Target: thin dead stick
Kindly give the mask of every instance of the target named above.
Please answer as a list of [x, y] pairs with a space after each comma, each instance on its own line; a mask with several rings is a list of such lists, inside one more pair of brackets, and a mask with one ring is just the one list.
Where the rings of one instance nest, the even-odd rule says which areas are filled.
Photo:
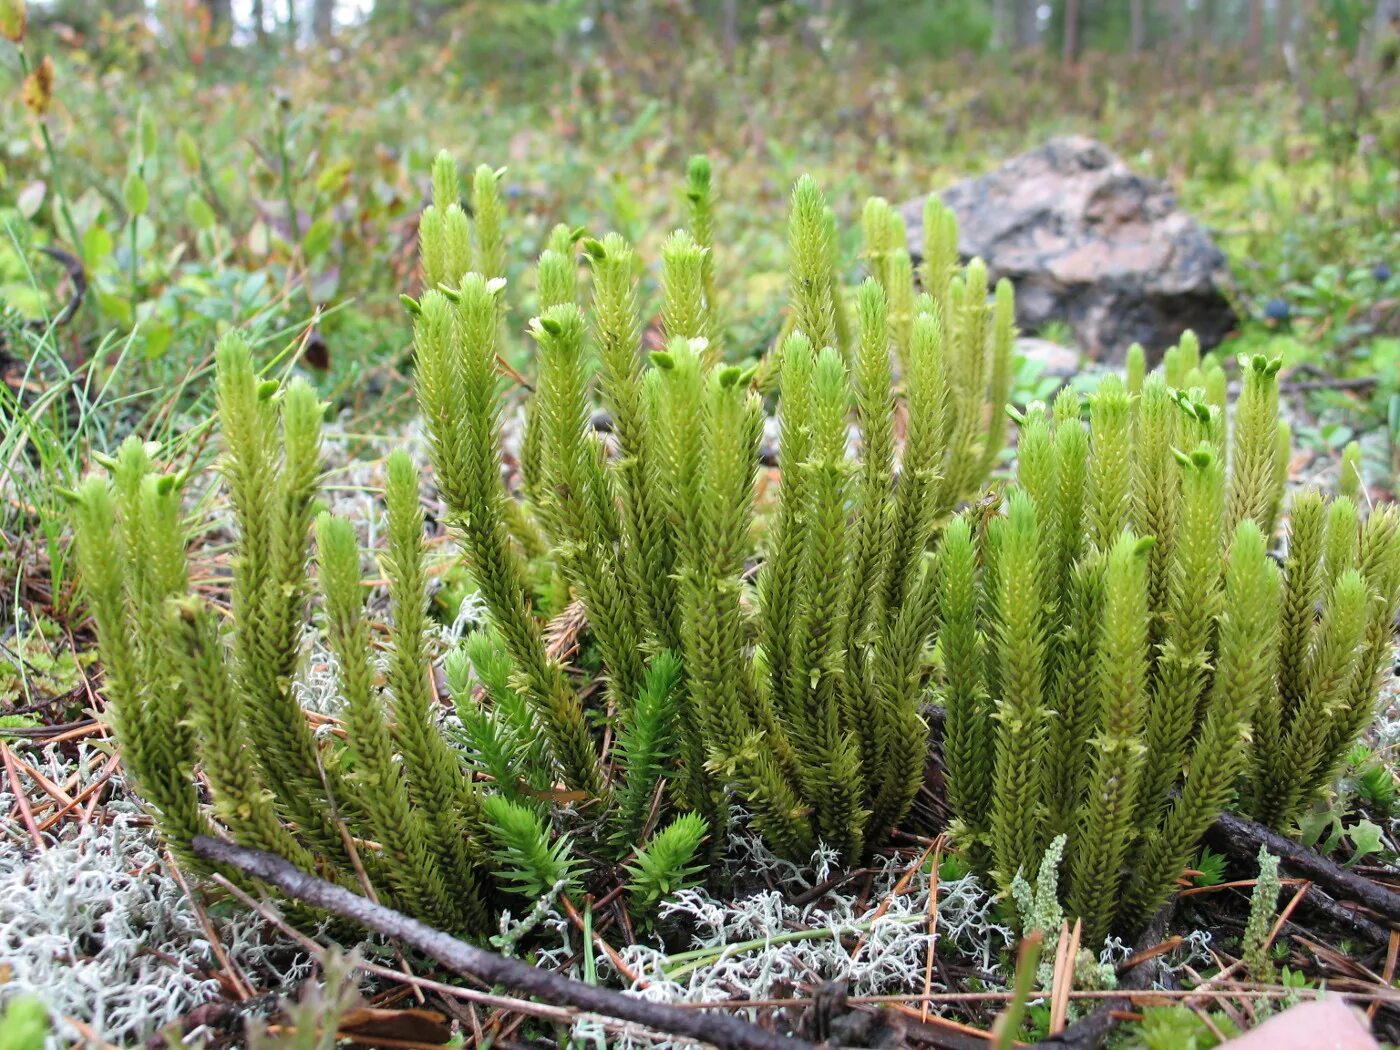
[[[405, 1040], [376, 1034], [373, 1038], [373, 1045], [384, 1050], [441, 1050], [442, 1042], [429, 1043], [413, 1040]], [[269, 1025], [267, 1031], [269, 1035], [278, 1036], [296, 1035], [297, 1030], [294, 1026], [274, 1025]]]
[[[597, 930], [591, 930], [593, 944], [607, 956], [619, 973], [634, 985], [645, 989], [651, 983], [639, 975], [626, 964], [615, 949], [605, 941]], [[571, 922], [581, 935], [585, 934], [585, 924], [582, 916], [567, 895], [561, 895], [560, 899]]]
[[69, 796], [59, 785], [55, 784], [20, 756], [12, 754], [12, 758], [20, 770], [29, 775], [41, 789], [46, 793], [56, 802], [67, 805], [71, 805], [73, 800]]
[[227, 954], [217, 933], [201, 903], [191, 891], [172, 853], [167, 850], [164, 855], [168, 866], [173, 876], [193, 908], [211, 949], [222, 968], [228, 975], [240, 1000], [252, 999], [254, 993], [251, 986], [240, 970]]
[[[640, 1026], [608, 1017], [564, 1007], [559, 1007], [459, 986], [450, 985], [369, 962], [353, 956], [346, 960], [355, 969], [372, 976], [438, 994], [448, 1000], [456, 999], [467, 1003], [477, 1046], [483, 1042], [483, 1030], [476, 1014], [477, 1006], [533, 1017], [562, 1025], [570, 1025], [580, 1020], [594, 1020], [611, 1032], [635, 1033], [645, 1030]], [[292, 926], [273, 908], [251, 897], [239, 887], [222, 876], [215, 873], [211, 878], [247, 907], [261, 916], [292, 940], [299, 944], [314, 958], [321, 959], [325, 948]]]
[[1180, 935], [1173, 935], [1156, 945], [1132, 954], [1115, 968], [1115, 972], [1120, 975], [1134, 968], [1138, 965], [1150, 959], [1170, 952], [1176, 948], [1182, 943], [1183, 939]]
[[[1114, 1014], [1132, 1003], [1131, 994], [1142, 991], [1152, 984], [1159, 969], [1154, 955], [1122, 974], [1117, 995], [1107, 998], [1096, 1010], [1043, 1041], [1044, 1045], [1064, 1048], [1075, 1047], [1098, 1047], [1104, 1042], [1119, 1020]], [[1160, 909], [1149, 924], [1138, 944], [1138, 951], [1143, 952], [1163, 942], [1174, 907], [1173, 902]], [[1070, 997], [1079, 998], [1072, 991]]]
[[1317, 883], [1336, 897], [1353, 900], [1393, 922], [1400, 922], [1400, 894], [1364, 877], [1348, 871], [1312, 850], [1302, 846], [1256, 823], [1229, 813], [1221, 815], [1212, 827], [1209, 837], [1215, 845], [1236, 858], [1254, 860], [1262, 846], [1278, 857], [1283, 865]]
[[[895, 899], [906, 891], [915, 874], [919, 871], [925, 861], [940, 848], [945, 836], [940, 835], [937, 839], [933, 840], [920, 854], [915, 862], [905, 871], [887, 896], [883, 899], [870, 920], [869, 927], [873, 928], [874, 924], [885, 915], [893, 904]], [[852, 962], [856, 960], [867, 942], [868, 932], [862, 932], [850, 954]]]
[[[1144, 1002], [1182, 1000], [1202, 995], [1219, 999], [1234, 997], [1249, 999], [1285, 998], [1296, 994], [1296, 989], [1241, 983], [1230, 988], [1148, 989], [1126, 992], [1120, 989], [1090, 990], [1072, 990], [1067, 998], [1077, 1001], [1110, 1000], [1121, 998]], [[926, 998], [934, 1004], [967, 1004], [1003, 1002], [1014, 996], [1007, 991], [931, 993], [928, 997], [905, 994], [897, 994], [850, 997], [845, 1001], [851, 1005], [900, 1005]], [[722, 1008], [793, 1008], [813, 1005], [815, 1000], [809, 999], [740, 999], [677, 1003], [676, 1008], [698, 1010]], [[1354, 990], [1334, 989], [1336, 994], [1361, 1002], [1400, 1003], [1400, 992], [1376, 987], [1370, 990]]]
[[1293, 913], [1297, 908], [1312, 886], [1311, 882], [1304, 881], [1298, 888], [1294, 895], [1278, 916], [1270, 931], [1261, 951], [1267, 952]]
[[1057, 940], [1051, 980], [1050, 1011], [1047, 1029], [1048, 1034], [1055, 1035], [1063, 1031], [1065, 1024], [1061, 1017], [1062, 1008], [1067, 1013], [1069, 999], [1067, 994], [1071, 989], [1067, 987], [1064, 978], [1064, 973], [1069, 943], [1069, 926], [1067, 920], [1062, 920], [1061, 929]]
[[795, 907], [801, 908], [818, 900], [831, 891], [845, 884], [873, 873], [874, 868], [860, 867], [840, 871], [790, 899], [790, 903]]
[[36, 847], [40, 852], [46, 852], [47, 846], [40, 831], [38, 830], [27, 795], [20, 782], [13, 755], [7, 745], [0, 743], [0, 757], [3, 761], [9, 782], [16, 798], [16, 802], [22, 821], [29, 832]]
[[[989, 1044], [991, 1039], [990, 1033], [971, 1025], [938, 1015], [929, 1015], [926, 1021], [921, 1019], [920, 1012], [902, 1002], [891, 1002], [886, 1004], [889, 1009], [908, 1017], [919, 1020], [923, 1024], [972, 1037]], [[856, 1000], [847, 1000], [850, 1004]]]
[[80, 828], [85, 829], [91, 822], [98, 806], [102, 799], [102, 791], [97, 791], [92, 793], [82, 814], [79, 822]]
[[1048, 1032], [1053, 1035], [1062, 1032], [1067, 1025], [1070, 994], [1073, 990], [1076, 960], [1082, 936], [1082, 920], [1076, 919], [1073, 929], [1069, 929], [1067, 921], [1063, 923], [1060, 940], [1057, 946], [1057, 956], [1053, 982], [1053, 991], [1050, 1022]]
[[66, 729], [45, 726], [32, 728], [9, 728], [4, 732], [7, 737], [25, 740], [43, 741], [47, 743], [59, 743], [99, 734], [105, 735], [106, 726], [97, 720], [88, 720]]
[[[1195, 995], [1212, 994], [1217, 990], [1212, 985], [1222, 984], [1229, 980], [1233, 975], [1243, 967], [1243, 960], [1237, 960], [1227, 966], [1221, 964], [1219, 957], [1215, 956], [1217, 965], [1221, 965], [1219, 972], [1214, 976], [1202, 982], [1194, 991]], [[1188, 966], [1186, 971], [1194, 977], [1199, 976]], [[1192, 1005], [1189, 998], [1186, 1005]]]
[[502, 355], [496, 354], [496, 361], [498, 370], [511, 379], [527, 391], [533, 393], [534, 388], [519, 371], [514, 368]]
[[[1400, 955], [1400, 930], [1391, 930], [1382, 977], [1388, 987], [1393, 983], [1397, 966], [1397, 960]], [[1375, 1002], [1368, 1007], [1367, 1014], [1368, 1019], [1373, 1021], [1381, 1003]]]
[[275, 854], [245, 848], [205, 836], [196, 836], [191, 846], [199, 858], [227, 865], [276, 887], [293, 899], [331, 912], [381, 934], [402, 941], [455, 971], [518, 990], [522, 993], [647, 1026], [656, 1030], [706, 1042], [727, 1050], [816, 1050], [813, 1043], [768, 1032], [735, 1017], [697, 1014], [571, 980], [563, 975], [471, 946], [429, 926], [306, 873]]
[[1368, 390], [1378, 382], [1378, 377], [1374, 376], [1343, 377], [1314, 380], [1287, 381], [1279, 384], [1279, 393], [1283, 394], [1322, 390], [1338, 390], [1353, 391]]
[[94, 793], [98, 793], [110, 780], [120, 761], [120, 754], [114, 753], [109, 758], [95, 780], [86, 785], [66, 804], [39, 824], [39, 830], [45, 831], [57, 824], [70, 812], [88, 800]]
[[483, 1045], [484, 1034], [475, 1004], [468, 1003], [466, 1010], [469, 1018], [474, 1041], [474, 1045], [479, 1046]]
[[[336, 818], [336, 824], [344, 846], [367, 899], [376, 906], [380, 903], [377, 894], [365, 869], [354, 841], [345, 822]], [[395, 956], [403, 973], [410, 974], [411, 970], [402, 950], [395, 946]], [[420, 1004], [424, 1001], [421, 991], [415, 990], [415, 996]], [[329, 783], [326, 786], [329, 797]]]
[[[932, 978], [936, 949], [938, 917], [938, 909], [937, 905], [943, 840], [940, 836], [932, 858], [928, 911], [928, 939], [926, 954], [923, 991], [927, 995], [931, 990]], [[920, 1021], [927, 1024], [929, 1004], [925, 999], [920, 1011]]]
[[121, 1050], [121, 1048], [107, 1042], [88, 1024], [76, 1018], [69, 1016], [65, 1016], [64, 1021], [79, 1033], [86, 1045], [97, 1050]]
[[1300, 933], [1293, 933], [1293, 939], [1314, 953], [1322, 961], [1331, 965], [1346, 975], [1350, 968], [1352, 979], [1369, 981], [1378, 988], [1383, 985], [1382, 978], [1354, 958], [1347, 956]]
[[1226, 1043], [1228, 1038], [1224, 1032], [1211, 1019], [1204, 1009], [1200, 1007], [1192, 1007], [1193, 1012], [1202, 1023], [1216, 1038], [1222, 1044]]
[[[1258, 879], [1243, 879], [1206, 886], [1196, 886], [1183, 889], [1178, 892], [1177, 897], [1183, 897], [1213, 893], [1235, 888], [1253, 888], [1257, 883]], [[1298, 879], [1279, 879], [1279, 886], [1295, 886], [1306, 880]]]
[[64, 792], [72, 792], [78, 790], [82, 777], [90, 772], [95, 762], [101, 757], [100, 753], [90, 753], [83, 760], [64, 780], [62, 785]]
[[[1254, 1027], [1257, 1022], [1256, 1004], [1250, 1000], [1227, 999], [1215, 1001], [1215, 1008], [1225, 1015], [1234, 1025], [1237, 1030], [1244, 1031]], [[1205, 1006], [1197, 1004], [1186, 1008], [1198, 1015], [1205, 1011]]]

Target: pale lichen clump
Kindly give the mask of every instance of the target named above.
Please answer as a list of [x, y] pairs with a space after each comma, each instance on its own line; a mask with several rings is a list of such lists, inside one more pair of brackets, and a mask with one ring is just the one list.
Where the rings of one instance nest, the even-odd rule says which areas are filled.
[[[785, 886], [787, 893], [766, 889], [728, 900], [700, 888], [682, 891], [661, 909], [663, 920], [693, 927], [688, 949], [673, 955], [652, 944], [640, 943], [620, 950], [621, 961], [640, 979], [630, 988], [635, 995], [658, 1002], [712, 1002], [792, 996], [794, 989], [822, 980], [843, 979], [849, 996], [888, 994], [922, 987], [930, 943], [929, 894], [933, 884], [927, 865], [896, 892], [912, 858], [880, 855], [870, 865], [878, 870], [869, 894], [858, 893], [854, 886], [829, 892], [806, 904], [793, 903], [839, 870], [835, 851], [820, 846], [803, 867], [776, 856], [752, 835], [737, 835], [730, 868], [749, 878]], [[996, 902], [975, 874], [938, 881], [937, 930], [932, 936], [944, 958], [955, 952], [988, 974], [997, 974], [1016, 934], [995, 914]], [[648, 1035], [611, 1034], [606, 1045], [625, 1048], [669, 1046]], [[577, 1023], [573, 1035], [586, 1043], [603, 1035], [594, 1021]], [[571, 951], [566, 943], [551, 955], [562, 963]], [[947, 991], [935, 972], [931, 990]], [[609, 968], [613, 980], [629, 981]]]
[[[85, 823], [67, 820], [46, 836], [46, 849], [37, 852], [22, 822], [0, 816], [0, 956], [8, 970], [0, 1002], [30, 992], [47, 1006], [55, 1023], [49, 1046], [73, 1046], [81, 1034], [64, 1019], [75, 1018], [114, 1044], [137, 1046], [223, 993], [213, 976], [220, 968], [194, 906], [170, 871], [156, 835], [117, 779], [98, 819]], [[268, 922], [241, 909], [228, 917], [210, 917], [230, 962], [265, 986], [293, 989], [313, 971], [309, 958], [270, 933]], [[106, 756], [83, 744], [72, 762], [53, 748], [25, 756], [51, 782], [62, 784], [74, 772], [86, 769], [94, 777]], [[0, 791], [0, 814], [13, 813], [15, 800], [8, 790]]]

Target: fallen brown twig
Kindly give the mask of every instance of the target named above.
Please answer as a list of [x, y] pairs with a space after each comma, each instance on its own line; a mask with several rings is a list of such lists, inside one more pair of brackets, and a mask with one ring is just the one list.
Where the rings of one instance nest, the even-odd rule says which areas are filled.
[[1119, 984], [1120, 996], [1107, 1000], [1091, 1013], [1072, 1024], [1061, 1032], [1051, 1036], [1036, 1045], [1043, 1047], [1054, 1047], [1063, 1050], [1092, 1050], [1102, 1045], [1112, 1030], [1120, 1022], [1122, 1013], [1131, 1009], [1133, 1004], [1129, 994], [1150, 988], [1156, 978], [1162, 953], [1153, 951], [1163, 941], [1174, 909], [1173, 903], [1161, 909], [1150, 923], [1133, 955], [1143, 961], [1122, 975]]
[[1354, 904], [1342, 904], [1314, 884], [1302, 902], [1303, 908], [1333, 923], [1348, 933], [1363, 938], [1370, 943], [1379, 947], [1388, 947], [1396, 931], [1384, 928], [1371, 920]]
[[397, 939], [455, 971], [557, 1004], [567, 1004], [594, 1013], [637, 1023], [658, 1031], [699, 1040], [727, 1050], [816, 1050], [813, 1043], [768, 1032], [735, 1017], [698, 1013], [630, 997], [615, 991], [593, 986], [472, 946], [407, 916], [299, 870], [283, 857], [200, 835], [192, 843], [194, 853], [202, 859], [229, 866], [281, 890], [295, 900], [328, 911], [388, 937]]
[[1282, 865], [1302, 875], [1326, 890], [1335, 898], [1352, 901], [1392, 922], [1400, 923], [1400, 895], [1368, 878], [1347, 870], [1313, 850], [1289, 839], [1255, 822], [1226, 812], [1219, 817], [1208, 833], [1208, 838], [1215, 846], [1236, 859], [1254, 862], [1262, 846], [1279, 858]]

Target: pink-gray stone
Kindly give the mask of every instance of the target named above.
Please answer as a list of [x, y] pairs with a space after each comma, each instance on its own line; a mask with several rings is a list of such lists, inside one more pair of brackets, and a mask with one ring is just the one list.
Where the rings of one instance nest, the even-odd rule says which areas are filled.
[[1016, 352], [1017, 356], [1038, 366], [1039, 374], [1043, 376], [1064, 379], [1072, 378], [1080, 369], [1080, 353], [1076, 350], [1038, 337], [1019, 337], [1016, 343]]
[[1320, 1000], [1301, 1003], [1283, 1011], [1247, 1033], [1221, 1045], [1222, 1050], [1340, 1050], [1377, 1050], [1378, 1044], [1369, 1031], [1369, 1024], [1362, 1012], [1349, 1006], [1341, 997], [1334, 994]]
[[[984, 176], [958, 182], [940, 194], [959, 220], [959, 253], [965, 258], [982, 257], [994, 278], [1009, 277], [1016, 285], [1018, 325], [1031, 333], [1054, 319], [1069, 324], [1079, 345], [1095, 359], [1118, 360], [1132, 343], [1140, 341], [1154, 358], [1176, 342], [1185, 329], [1193, 329], [1207, 348], [1216, 344], [1234, 327], [1236, 318], [1221, 288], [1226, 279], [1225, 258], [1204, 228], [1181, 210], [1166, 183], [1137, 174], [1102, 144], [1084, 136], [1059, 137]], [[912, 255], [921, 255], [923, 197], [902, 204]]]

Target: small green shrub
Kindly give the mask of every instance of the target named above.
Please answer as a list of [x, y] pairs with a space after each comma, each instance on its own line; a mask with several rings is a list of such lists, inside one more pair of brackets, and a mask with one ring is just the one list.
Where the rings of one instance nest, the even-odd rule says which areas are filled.
[[[837, 265], [834, 216], [812, 179], [800, 179], [791, 198], [789, 314], [775, 352], [750, 367], [726, 364], [708, 164], [693, 161], [686, 186], [690, 223], [662, 248], [659, 295], [666, 350], [643, 357], [638, 259], [626, 241], [557, 227], [539, 261], [536, 353], [518, 459], [519, 486], [508, 486], [502, 424], [503, 208], [492, 170], [476, 170], [469, 219], [451, 159], [442, 156], [420, 229], [425, 293], [403, 301], [414, 318], [416, 381], [439, 492], [490, 618], [445, 665], [462, 726], [455, 748], [437, 724], [419, 471], [401, 451], [388, 458], [382, 567], [393, 617], [382, 646], [366, 614], [360, 546], [351, 523], [318, 512], [322, 408], [308, 384], [261, 381], [246, 341], [232, 333], [216, 351], [222, 482], [237, 530], [226, 618], [191, 590], [179, 476], [157, 472], [152, 451], [131, 439], [73, 497], [79, 567], [98, 633], [112, 718], [132, 777], [183, 862], [195, 834], [224, 833], [357, 888], [366, 876], [386, 901], [448, 928], [484, 935], [502, 890], [537, 898], [609, 878], [626, 884], [642, 915], [722, 858], [740, 811], [778, 853], [803, 862], [822, 841], [853, 862], [880, 845], [922, 783], [928, 737], [919, 706], [932, 690], [944, 702], [947, 787], [967, 853], [1007, 890], [1064, 836], [1065, 905], [1093, 939], [1142, 922], [1168, 895], [1211, 821], [1233, 799], [1259, 818], [1288, 829], [1328, 786], [1372, 714], [1400, 593], [1400, 514], [1304, 491], [1293, 498], [1282, 568], [1267, 553], [1284, 500], [1290, 433], [1278, 417], [1277, 360], [1242, 358], [1240, 395], [1228, 415], [1226, 374], [1187, 337], [1150, 376], [1139, 353], [1093, 396], [1087, 429], [1076, 392], [1019, 413], [1018, 461], [1011, 491], [956, 512], [981, 490], [1002, 449], [1014, 332], [1011, 287], [988, 288], [984, 265], [959, 263], [954, 217], [933, 200], [917, 284], [897, 212], [877, 198], [861, 212], [868, 280], [848, 293]], [[293, 692], [309, 625], [334, 655], [345, 735], [314, 735]], [[776, 423], [777, 492], [758, 482], [769, 394]], [[555, 643], [561, 630], [582, 640], [576, 668], [566, 668]], [[590, 307], [582, 308], [580, 255], [591, 273]], [[606, 442], [590, 421], [599, 406], [611, 421]]]
[[1166, 899], [1210, 823], [1237, 794], [1257, 817], [1285, 830], [1333, 779], [1348, 748], [1372, 718], [1400, 592], [1400, 514], [1385, 506], [1360, 523], [1354, 503], [1305, 490], [1292, 500], [1288, 550], [1281, 572], [1267, 554], [1285, 482], [1288, 432], [1277, 416], [1277, 363], [1258, 357], [1241, 360], [1242, 388], [1227, 427], [1224, 373], [1200, 362], [1194, 340], [1187, 339], [1151, 377], [1130, 369], [1136, 396], [1115, 376], [1106, 377], [1090, 402], [1087, 431], [1078, 394], [1062, 392], [1051, 412], [1036, 404], [1021, 417], [1016, 482], [1005, 499], [1006, 513], [969, 512], [948, 527], [939, 556], [939, 639], [949, 797], [960, 819], [962, 840], [1004, 887], [1037, 867], [1048, 842], [1065, 834], [1069, 911], [1082, 918], [1091, 943], [1115, 928], [1135, 928]]

